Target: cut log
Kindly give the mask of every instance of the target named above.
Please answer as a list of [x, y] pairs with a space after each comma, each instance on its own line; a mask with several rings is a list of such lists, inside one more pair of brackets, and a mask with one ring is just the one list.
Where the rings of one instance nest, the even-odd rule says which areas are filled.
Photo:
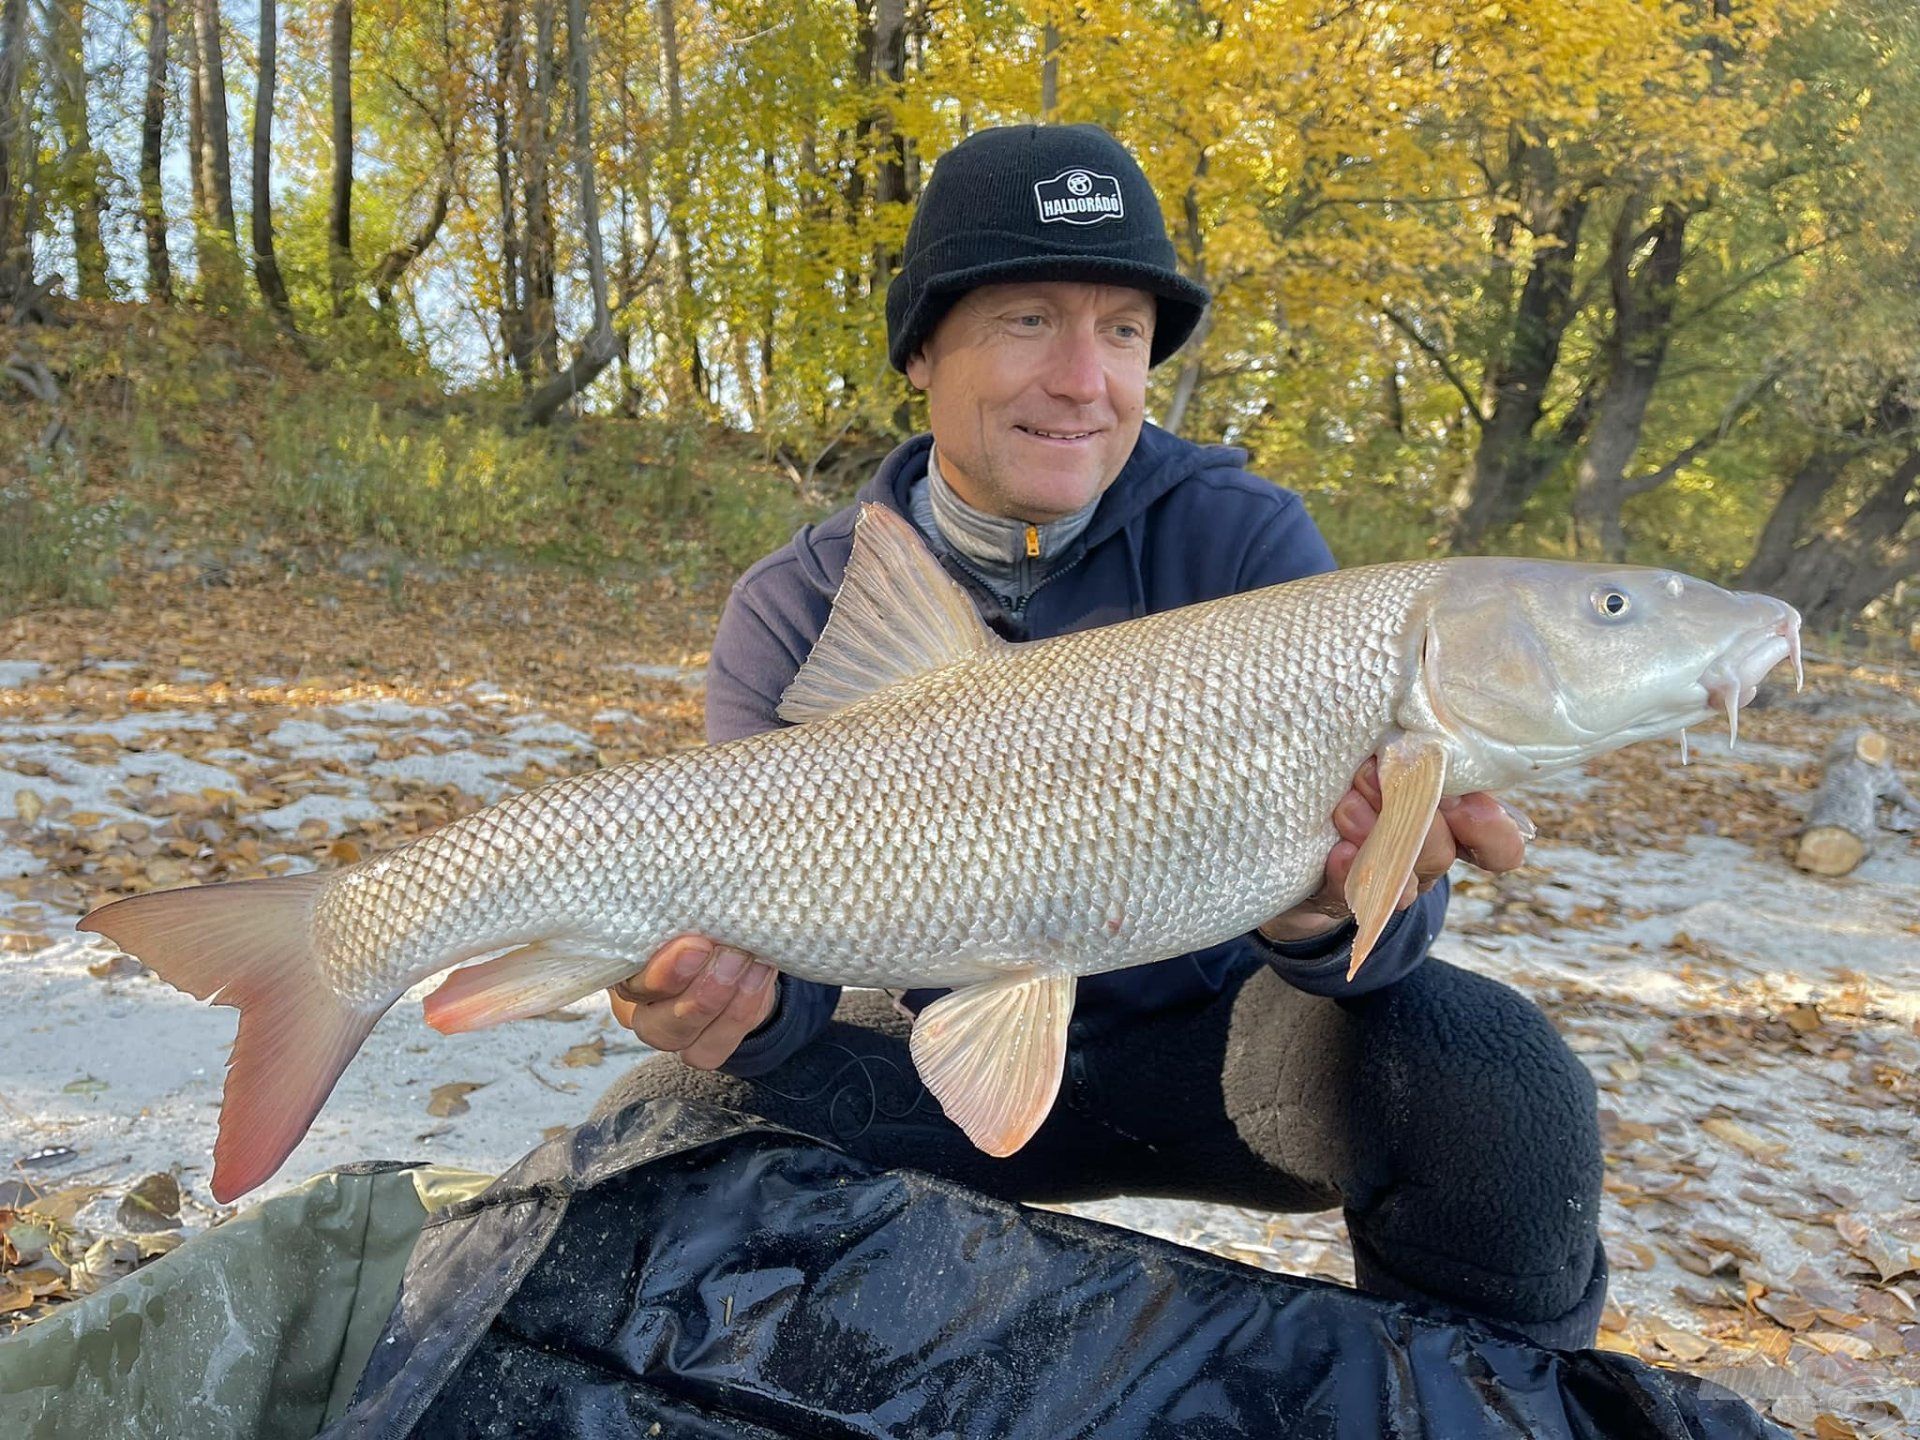
[[1890, 828], [1911, 829], [1920, 817], [1920, 804], [1905, 788], [1891, 767], [1891, 747], [1885, 736], [1867, 727], [1856, 727], [1840, 735], [1826, 752], [1822, 782], [1812, 801], [1795, 852], [1796, 865], [1809, 872], [1829, 876], [1843, 875], [1856, 868], [1871, 850], [1880, 824], [1882, 802], [1892, 802]]
[[1834, 826], [1809, 827], [1800, 836], [1796, 853], [1796, 862], [1799, 867], [1812, 873], [1833, 877], [1849, 873], [1863, 860], [1868, 850], [1867, 841], [1848, 830]]

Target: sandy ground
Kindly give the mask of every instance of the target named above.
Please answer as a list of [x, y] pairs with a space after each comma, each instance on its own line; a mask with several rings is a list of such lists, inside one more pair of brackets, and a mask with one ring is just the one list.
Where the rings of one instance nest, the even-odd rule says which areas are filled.
[[[1853, 876], [1817, 880], [1786, 864], [1782, 849], [1826, 738], [1863, 717], [1887, 728], [1910, 763], [1920, 758], [1920, 694], [1910, 677], [1825, 668], [1809, 692], [1749, 714], [1739, 750], [1697, 735], [1684, 773], [1675, 746], [1551, 781], [1521, 800], [1541, 824], [1528, 868], [1495, 882], [1463, 869], [1440, 956], [1517, 984], [1548, 1010], [1600, 1084], [1610, 1161], [1603, 1229], [1616, 1272], [1604, 1343], [1721, 1378], [1808, 1434], [1907, 1434], [1920, 1427], [1920, 1145], [1914, 1077], [1920, 1070], [1920, 846], [1893, 833]], [[607, 735], [645, 724], [644, 706], [550, 713], [533, 697], [477, 682], [421, 700], [295, 691], [275, 676], [230, 677], [102, 659], [77, 678], [30, 660], [0, 662], [0, 1171], [41, 1191], [102, 1186], [75, 1214], [80, 1227], [108, 1234], [127, 1186], [155, 1170], [178, 1176], [189, 1231], [218, 1218], [205, 1189], [232, 1015], [175, 992], [70, 925], [101, 892], [100, 864], [134, 888], [333, 864], [523, 786], [607, 760]], [[421, 1157], [489, 1171], [504, 1167], [551, 1129], [582, 1120], [610, 1079], [642, 1052], [596, 1001], [482, 1034], [444, 1038], [425, 1028], [413, 996], [385, 1017], [266, 1196], [339, 1161]], [[1273, 1269], [1351, 1279], [1338, 1215], [1279, 1217], [1223, 1207], [1118, 1199], [1078, 1210]], [[700, 672], [675, 665], [633, 665], [630, 679], [644, 696], [697, 699]]]

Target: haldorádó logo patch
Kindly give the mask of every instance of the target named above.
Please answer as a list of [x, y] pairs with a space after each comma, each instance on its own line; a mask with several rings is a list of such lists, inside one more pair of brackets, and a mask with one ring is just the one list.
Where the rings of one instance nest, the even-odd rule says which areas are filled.
[[1044, 223], [1061, 222], [1078, 225], [1089, 225], [1124, 218], [1124, 207], [1118, 180], [1112, 176], [1076, 167], [1034, 185], [1040, 220]]

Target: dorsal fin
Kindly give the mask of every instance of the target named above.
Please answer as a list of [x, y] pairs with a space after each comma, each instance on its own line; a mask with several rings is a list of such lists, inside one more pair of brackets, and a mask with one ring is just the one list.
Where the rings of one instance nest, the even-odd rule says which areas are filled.
[[861, 507], [848, 566], [825, 627], [808, 658], [782, 697], [776, 714], [794, 724], [822, 718], [898, 682], [995, 649], [1005, 643], [986, 628], [964, 591], [944, 572], [910, 523], [886, 506], [868, 502]]

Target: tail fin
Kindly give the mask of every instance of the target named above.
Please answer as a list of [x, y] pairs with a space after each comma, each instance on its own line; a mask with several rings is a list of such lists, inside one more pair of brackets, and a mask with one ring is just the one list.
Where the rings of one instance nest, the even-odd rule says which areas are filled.
[[350, 1006], [336, 994], [321, 972], [313, 947], [312, 916], [316, 898], [332, 876], [311, 874], [154, 892], [113, 902], [86, 915], [77, 928], [102, 934], [184, 992], [241, 1010], [238, 1032], [230, 1054], [210, 1189], [217, 1201], [228, 1202], [270, 1178], [299, 1142], [340, 1076], [388, 1005], [369, 1010]]

